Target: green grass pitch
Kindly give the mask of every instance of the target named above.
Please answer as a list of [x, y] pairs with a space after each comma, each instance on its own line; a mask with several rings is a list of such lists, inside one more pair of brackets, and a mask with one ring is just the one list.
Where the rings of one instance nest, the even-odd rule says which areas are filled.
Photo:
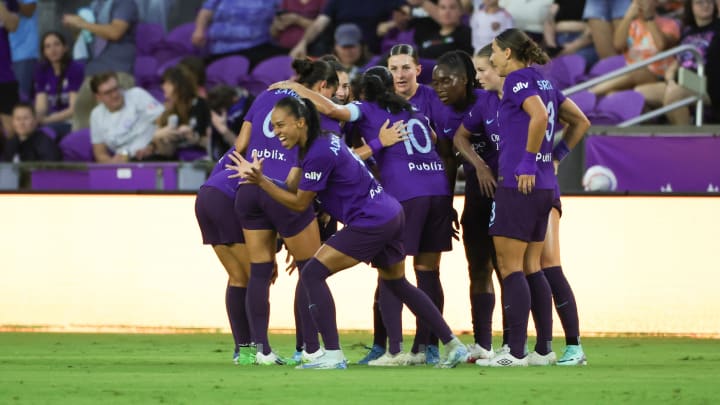
[[[467, 363], [449, 371], [424, 367], [398, 368], [373, 368], [351, 365], [348, 370], [296, 370], [290, 367], [272, 366], [236, 366], [231, 363], [231, 337], [225, 334], [132, 335], [109, 334], [0, 333], [0, 404], [112, 404], [116, 403], [221, 404], [243, 403], [262, 404], [476, 404], [550, 404], [561, 403], [580, 404], [653, 403], [720, 404], [720, 340], [642, 337], [618, 338], [587, 338], [582, 341], [590, 364], [585, 367], [548, 367], [517, 369], [485, 369]], [[369, 343], [371, 338], [367, 333], [343, 333], [340, 338], [349, 361], [357, 361], [365, 352], [360, 343]], [[275, 350], [284, 355], [291, 355], [294, 348], [294, 335], [271, 335]], [[555, 349], [560, 355], [564, 346], [562, 338], [555, 338]], [[471, 341], [470, 336], [461, 336], [462, 341]], [[405, 337], [407, 347], [413, 340]]]

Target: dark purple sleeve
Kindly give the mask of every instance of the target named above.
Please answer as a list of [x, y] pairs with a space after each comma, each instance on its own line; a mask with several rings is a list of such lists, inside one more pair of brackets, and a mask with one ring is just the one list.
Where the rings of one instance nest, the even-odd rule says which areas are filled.
[[84, 64], [76, 62], [72, 62], [68, 68], [67, 76], [68, 84], [68, 91], [73, 92], [77, 92], [80, 88], [83, 82], [84, 78]]

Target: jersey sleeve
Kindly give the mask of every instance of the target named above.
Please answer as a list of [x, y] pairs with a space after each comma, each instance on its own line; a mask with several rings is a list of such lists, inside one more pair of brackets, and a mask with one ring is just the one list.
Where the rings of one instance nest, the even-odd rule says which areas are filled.
[[302, 176], [298, 188], [302, 190], [318, 192], [326, 189], [329, 178], [336, 164], [336, 159], [325, 142], [321, 145], [313, 145], [313, 153], [308, 153], [303, 160], [301, 165], [302, 171]]
[[521, 107], [525, 100], [533, 96], [539, 96], [540, 94], [536, 81], [525, 72], [523, 71], [517, 71], [510, 74], [506, 79], [506, 89], [510, 91], [505, 91], [505, 95], [513, 100], [513, 103]]

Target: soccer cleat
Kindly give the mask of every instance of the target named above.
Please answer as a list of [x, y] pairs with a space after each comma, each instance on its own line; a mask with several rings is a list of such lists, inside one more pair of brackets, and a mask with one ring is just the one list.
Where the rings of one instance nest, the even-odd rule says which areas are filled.
[[428, 345], [426, 349], [426, 363], [430, 365], [436, 365], [440, 363], [440, 356], [438, 347], [434, 345]]
[[312, 361], [297, 366], [296, 369], [347, 369], [347, 361], [344, 356], [342, 350], [326, 350], [323, 354]]
[[236, 364], [243, 366], [256, 364], [256, 347], [252, 346], [244, 345], [239, 347], [238, 359]]
[[447, 356], [443, 361], [439, 362], [435, 367], [440, 368], [453, 368], [459, 364], [467, 361], [469, 355], [467, 348], [458, 338], [454, 338], [445, 345], [445, 349]]
[[233, 354], [233, 358], [232, 359], [233, 363], [237, 365], [239, 362], [239, 350], [236, 348]]
[[474, 364], [476, 360], [481, 359], [489, 359], [495, 356], [495, 352], [493, 351], [491, 346], [490, 350], [487, 350], [477, 343], [474, 343], [466, 345], [469, 355], [467, 362]]
[[479, 359], [474, 363], [479, 366], [490, 367], [528, 367], [528, 355], [520, 359], [513, 356], [509, 350], [498, 352], [492, 359]]
[[310, 353], [309, 353], [304, 350], [302, 351], [301, 360], [302, 363], [306, 363], [311, 362], [317, 359], [323, 355], [324, 351], [320, 347], [316, 352]]
[[581, 345], [567, 345], [563, 354], [556, 364], [559, 366], [568, 366], [587, 365], [587, 360]]
[[426, 354], [421, 352], [422, 353], [414, 353], [410, 352], [405, 355], [405, 365], [413, 366], [416, 365], [425, 365], [426, 363]]
[[369, 351], [361, 360], [356, 363], [362, 365], [367, 365], [369, 361], [377, 359], [386, 353], [386, 349], [378, 345], [374, 344], [369, 350]]
[[556, 363], [557, 359], [555, 352], [551, 351], [544, 355], [539, 354], [535, 350], [527, 355], [527, 362], [529, 366], [547, 366], [552, 365]]
[[276, 354], [277, 353], [271, 352], [270, 354], [266, 355], [261, 352], [257, 352], [256, 357], [256, 364], [261, 365], [285, 365], [289, 362]]
[[291, 360], [297, 364], [300, 364], [302, 361], [302, 357], [303, 351], [295, 351], [295, 352], [292, 357]]
[[400, 352], [394, 355], [387, 352], [385, 354], [377, 359], [368, 362], [368, 366], [403, 366], [407, 365], [407, 356], [404, 352]]

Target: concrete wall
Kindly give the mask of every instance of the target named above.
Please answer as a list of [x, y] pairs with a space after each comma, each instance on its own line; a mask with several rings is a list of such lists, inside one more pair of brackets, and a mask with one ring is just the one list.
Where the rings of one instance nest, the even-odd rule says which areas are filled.
[[[194, 196], [90, 195], [6, 195], [0, 197], [0, 212], [5, 213], [0, 234], [0, 331], [6, 325], [47, 325], [64, 330], [149, 327], [172, 327], [227, 328], [224, 303], [225, 273], [210, 248], [202, 245], [194, 214]], [[720, 199], [711, 197], [568, 197], [563, 200], [564, 211], [561, 238], [564, 269], [574, 289], [580, 310], [581, 328], [584, 333], [670, 333], [720, 336], [720, 304], [716, 291], [720, 281], [720, 267], [717, 260], [717, 231], [720, 227]], [[372, 329], [371, 310], [376, 274], [364, 264], [331, 277], [329, 282], [336, 301], [339, 327], [345, 329]], [[467, 269], [462, 246], [456, 243], [453, 251], [444, 255], [441, 272], [446, 298], [445, 315], [453, 330], [471, 331]], [[271, 292], [272, 312], [270, 323], [271, 328], [293, 328], [292, 298], [297, 275], [289, 276], [282, 272]], [[414, 319], [406, 309], [403, 325], [408, 329], [414, 328]], [[500, 331], [500, 310], [496, 310], [493, 329]], [[456, 197], [455, 208], [462, 210], [463, 197]], [[554, 332], [561, 335], [561, 325], [556, 319]], [[408, 279], [414, 279], [412, 270], [408, 268]], [[284, 262], [284, 251], [277, 259]]]

